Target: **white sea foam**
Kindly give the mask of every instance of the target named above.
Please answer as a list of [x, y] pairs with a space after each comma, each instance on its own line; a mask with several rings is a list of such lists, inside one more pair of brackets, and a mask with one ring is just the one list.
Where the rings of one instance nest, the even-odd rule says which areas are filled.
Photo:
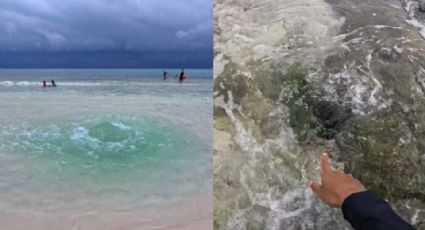
[[[0, 86], [42, 86], [43, 84], [42, 82], [26, 81], [0, 81]], [[58, 84], [62, 86], [96, 86], [108, 84], [113, 84], [111, 83], [104, 83], [86, 82], [62, 82]]]
[[[379, 81], [371, 74], [362, 70], [365, 73], [360, 75], [358, 73], [359, 68], [353, 65], [345, 67], [344, 71], [330, 75], [324, 85], [327, 93], [331, 99], [342, 97], [347, 105], [351, 107], [354, 113], [362, 115], [374, 113], [391, 105], [392, 101], [381, 96], [382, 91], [382, 87]], [[337, 95], [336, 87], [345, 88], [347, 89], [344, 91], [339, 91], [339, 93], [344, 95]], [[370, 61], [368, 54], [367, 60]]]
[[10, 81], [2, 81], [4, 82], [0, 82], [0, 85], [9, 86], [11, 86], [15, 84], [14, 82]]
[[[284, 61], [290, 63], [302, 59], [305, 61], [314, 61], [322, 57], [321, 52], [335, 45], [333, 37], [337, 34], [339, 26], [343, 24], [343, 18], [336, 18], [330, 7], [321, 0], [300, 0], [295, 4], [292, 0], [276, 1], [249, 1], [249, 3], [238, 0], [230, 2], [221, 1], [215, 3], [215, 10], [217, 18], [218, 28], [220, 28], [220, 34], [216, 36], [217, 40], [215, 49], [217, 54], [214, 64], [217, 68], [221, 72], [225, 64], [223, 57], [227, 57], [233, 62], [238, 64], [240, 71], [245, 71], [242, 69], [246, 64], [251, 61], [265, 60], [273, 62], [280, 62]], [[301, 55], [294, 47], [310, 46], [313, 44], [324, 47], [324, 50], [316, 49], [312, 49], [308, 55]], [[249, 5], [249, 10], [245, 11], [244, 6]], [[302, 15], [303, 20], [301, 21], [298, 15]]]
[[75, 127], [71, 136], [71, 139], [74, 140], [80, 140], [84, 139], [88, 137], [89, 129], [88, 131], [85, 127], [81, 126], [76, 126], [78, 127]]
[[110, 123], [116, 127], [121, 128], [119, 129], [129, 130], [130, 128], [130, 127], [120, 122], [114, 121], [113, 121]]
[[[177, 82], [173, 81], [168, 82], [152, 81], [143, 82], [137, 81], [109, 81], [104, 81], [93, 82], [87, 81], [79, 81], [71, 82], [67, 81], [63, 82], [56, 82], [56, 86], [69, 86], [84, 87], [107, 86], [118, 86], [122, 85], [135, 86], [159, 86], [176, 85]], [[27, 81], [0, 81], [0, 87], [36, 87], [34, 86], [43, 87], [43, 82]], [[193, 86], [202, 86], [202, 83], [188, 81], [183, 84]], [[47, 82], [48, 86], [51, 82]]]
[[421, 22], [420, 22], [416, 19], [409, 19], [411, 20], [406, 20], [406, 22], [412, 25], [418, 29], [420, 34], [421, 34], [421, 35], [425, 40], [425, 23]]
[[403, 0], [405, 4], [404, 10], [405, 8], [405, 10], [408, 14], [409, 19], [405, 21], [409, 24], [417, 28], [422, 37], [425, 39], [425, 23], [424, 21], [420, 21], [417, 19], [418, 7], [419, 7], [417, 1]]

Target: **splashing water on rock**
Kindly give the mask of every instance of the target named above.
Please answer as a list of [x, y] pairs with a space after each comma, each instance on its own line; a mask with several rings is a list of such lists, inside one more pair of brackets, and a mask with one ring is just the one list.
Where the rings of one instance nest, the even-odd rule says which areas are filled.
[[330, 209], [321, 204], [307, 187], [307, 181], [318, 177], [318, 160], [321, 153], [327, 150], [334, 160], [334, 167], [342, 168], [351, 173], [366, 185], [390, 201], [399, 213], [417, 227], [424, 227], [425, 211], [425, 166], [424, 162], [425, 92], [425, 43], [420, 25], [412, 23], [412, 19], [423, 23], [420, 2], [393, 1], [363, 1], [359, 2], [335, 0], [295, 1], [216, 1], [214, 8], [216, 13], [215, 23], [216, 51], [215, 62], [214, 157], [215, 229], [350, 229], [339, 210]]

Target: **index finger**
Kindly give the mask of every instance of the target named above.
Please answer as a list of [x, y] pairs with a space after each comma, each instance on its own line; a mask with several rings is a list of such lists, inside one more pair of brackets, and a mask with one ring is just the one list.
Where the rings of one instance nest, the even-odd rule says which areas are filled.
[[329, 155], [328, 157], [327, 153], [323, 153], [320, 160], [321, 175], [323, 176], [327, 175], [331, 173], [331, 169], [329, 163]]

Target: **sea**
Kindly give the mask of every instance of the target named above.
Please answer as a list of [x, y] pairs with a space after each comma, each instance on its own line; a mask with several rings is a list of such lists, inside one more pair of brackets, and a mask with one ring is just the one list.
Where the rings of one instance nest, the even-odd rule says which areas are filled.
[[[179, 73], [180, 69], [0, 69], [0, 211], [58, 213], [90, 212], [96, 210], [124, 211], [177, 203], [211, 190], [212, 185], [212, 69], [186, 69], [187, 80], [181, 83], [173, 77]], [[42, 80], [49, 84], [53, 79], [58, 87], [42, 87]], [[165, 70], [170, 78], [164, 82], [162, 75]]]

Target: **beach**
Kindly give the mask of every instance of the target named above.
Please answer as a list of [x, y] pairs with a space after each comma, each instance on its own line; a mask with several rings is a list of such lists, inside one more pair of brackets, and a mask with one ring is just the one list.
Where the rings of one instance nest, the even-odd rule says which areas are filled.
[[112, 230], [118, 229], [127, 230], [149, 229], [168, 230], [187, 230], [212, 229], [213, 224], [212, 213], [212, 194], [203, 194], [202, 197], [194, 198], [190, 201], [182, 202], [178, 204], [166, 205], [161, 207], [141, 209], [136, 211], [123, 211], [119, 212], [107, 211], [96, 211], [81, 213], [75, 213], [66, 215], [62, 214], [32, 213], [23, 213], [1, 212], [0, 221], [4, 229], [27, 230], [25, 229], [42, 230], [48, 229], [65, 230], [69, 229]]
[[[65, 229], [212, 229], [212, 181], [212, 130], [212, 70], [185, 70], [190, 79], [180, 84], [173, 76], [180, 70], [137, 69], [109, 70], [96, 69], [10, 70], [1, 69], [0, 74], [0, 169], [0, 223], [10, 229]], [[42, 80], [55, 80], [57, 87], [42, 87]], [[166, 81], [162, 81], [162, 71], [168, 71], [170, 78]]]

